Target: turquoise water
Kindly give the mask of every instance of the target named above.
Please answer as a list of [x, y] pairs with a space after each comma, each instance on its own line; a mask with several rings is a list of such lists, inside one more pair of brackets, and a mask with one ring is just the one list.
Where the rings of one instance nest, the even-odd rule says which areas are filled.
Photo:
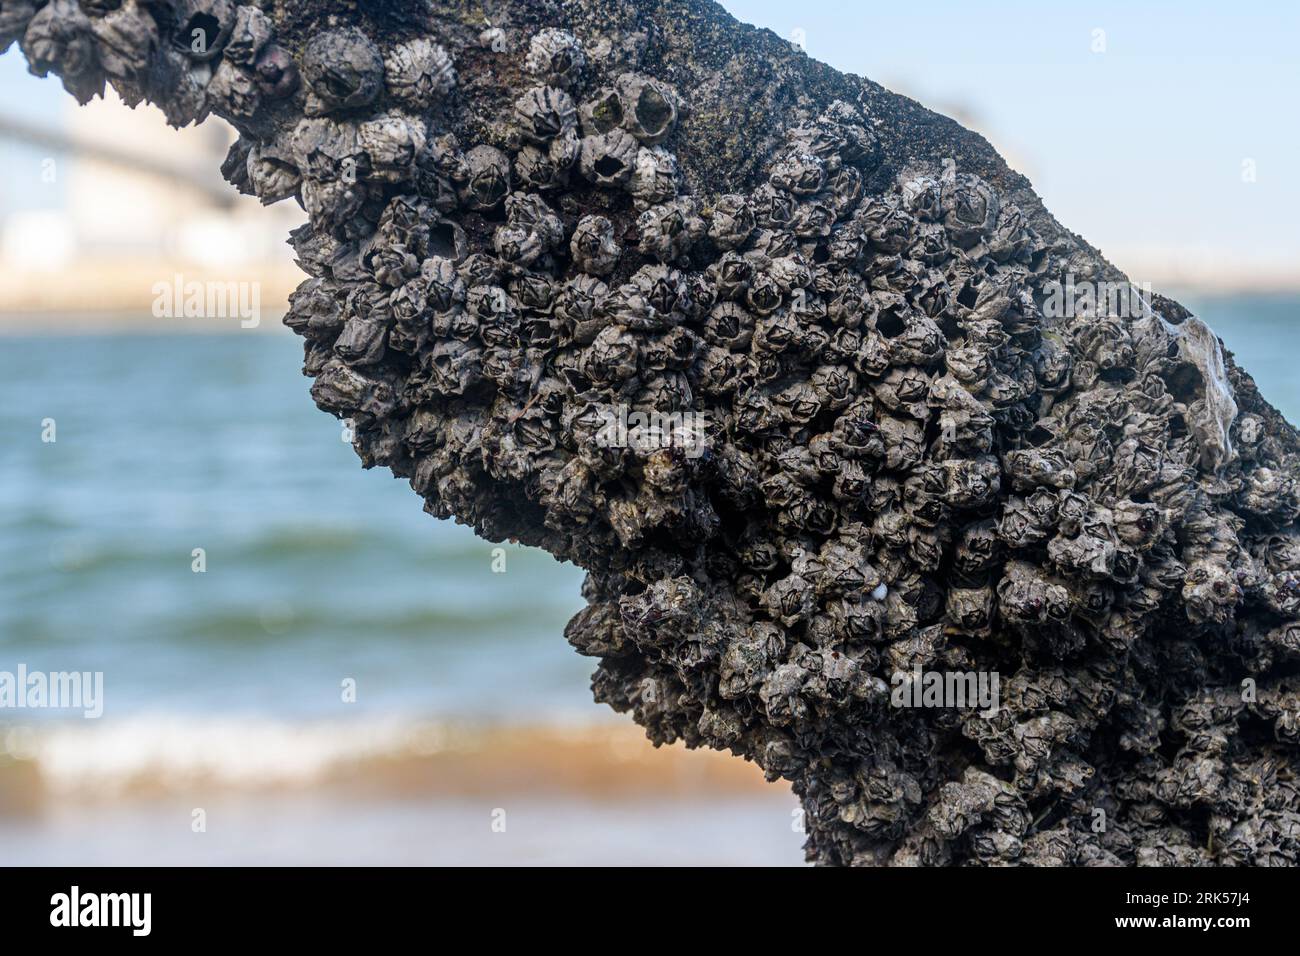
[[[106, 718], [151, 713], [259, 714], [295, 718], [338, 712], [343, 679], [356, 680], [356, 711], [519, 719], [598, 713], [586, 690], [592, 663], [575, 655], [560, 635], [567, 618], [580, 607], [581, 572], [535, 550], [506, 546], [504, 574], [492, 571], [492, 546], [462, 527], [426, 516], [419, 497], [384, 471], [363, 471], [335, 420], [314, 408], [299, 370], [301, 345], [289, 335], [228, 333], [211, 335], [94, 335], [0, 338], [0, 669], [104, 671]], [[195, 548], [205, 550], [206, 572], [191, 570]], [[43, 420], [54, 419], [55, 442], [42, 442]]]

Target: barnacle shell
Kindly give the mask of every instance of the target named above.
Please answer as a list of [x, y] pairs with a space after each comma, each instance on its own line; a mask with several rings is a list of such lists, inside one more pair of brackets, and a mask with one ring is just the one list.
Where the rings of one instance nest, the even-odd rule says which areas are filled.
[[619, 260], [621, 249], [615, 238], [613, 224], [603, 216], [586, 216], [577, 224], [570, 241], [571, 252], [576, 268], [596, 276], [604, 276], [612, 272]]
[[452, 58], [441, 45], [426, 37], [418, 37], [393, 45], [383, 58], [385, 86], [388, 92], [406, 107], [419, 111], [442, 101], [456, 85], [456, 77]]
[[36, 14], [37, 4], [32, 0], [6, 0], [0, 7], [0, 53], [5, 52], [12, 42], [23, 36], [30, 20]]
[[489, 210], [502, 202], [510, 189], [510, 162], [508, 157], [498, 149], [487, 145], [479, 145], [470, 150], [464, 157], [464, 174], [458, 190], [461, 200], [470, 210]]
[[577, 122], [577, 113], [571, 98], [564, 90], [549, 86], [538, 86], [527, 91], [515, 100], [515, 118], [522, 135], [538, 144], [546, 144], [556, 137], [575, 131]]
[[302, 74], [310, 89], [304, 109], [308, 116], [320, 115], [331, 111], [356, 109], [370, 105], [383, 89], [385, 66], [378, 46], [361, 30], [351, 27], [318, 33], [307, 42], [302, 57]]
[[257, 7], [249, 5], [241, 5], [236, 8], [235, 19], [230, 35], [224, 47], [224, 55], [226, 59], [237, 65], [250, 68], [256, 64], [258, 58], [273, 36], [274, 30], [269, 18]]
[[544, 83], [554, 87], [571, 88], [581, 79], [586, 63], [586, 59], [580, 42], [573, 34], [561, 29], [547, 28], [534, 35], [530, 41], [525, 65], [527, 70]]
[[623, 74], [616, 81], [616, 90], [621, 108], [624, 127], [645, 145], [654, 145], [666, 139], [672, 132], [676, 124], [678, 115], [678, 100], [676, 92], [668, 85], [652, 78], [635, 74]]
[[584, 177], [600, 186], [611, 187], [620, 186], [628, 181], [632, 175], [639, 146], [634, 138], [623, 129], [615, 129], [607, 133], [584, 136], [581, 142], [580, 168]]
[[177, 26], [173, 41], [176, 48], [192, 59], [198, 61], [210, 61], [221, 55], [235, 27], [236, 21], [236, 6], [233, 0], [177, 0], [175, 12]]
[[98, 43], [98, 56], [100, 65], [110, 78], [118, 80], [138, 81], [146, 71], [160, 41], [157, 24], [137, 0], [125, 0], [113, 9], [105, 9], [102, 14], [92, 19], [91, 29]]
[[51, 70], [58, 69], [65, 88], [83, 104], [103, 92], [104, 80], [98, 68], [98, 55], [90, 18], [82, 13], [75, 0], [53, 0], [30, 18], [21, 44], [32, 74], [45, 77]]

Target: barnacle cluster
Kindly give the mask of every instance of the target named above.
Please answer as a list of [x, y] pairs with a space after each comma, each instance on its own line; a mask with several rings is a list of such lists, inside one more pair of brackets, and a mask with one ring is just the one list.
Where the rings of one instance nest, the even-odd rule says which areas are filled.
[[[401, 34], [339, 19], [278, 39], [274, 16], [227, 0], [0, 1], [0, 44], [18, 37], [34, 71], [55, 70], [82, 100], [111, 83], [130, 101], [154, 100], [179, 124], [217, 112], [241, 132], [223, 170], [234, 185], [269, 202], [296, 196], [310, 217], [291, 240], [307, 274], [285, 322], [302, 337], [315, 402], [353, 424], [360, 458], [409, 480], [431, 514], [467, 523], [489, 540], [520, 539], [587, 568], [586, 605], [565, 631], [577, 651], [597, 658], [595, 697], [634, 716], [653, 740], [730, 750], [791, 783], [805, 804], [809, 858], [833, 864], [1283, 864], [1300, 859], [1300, 679], [1300, 496], [1294, 435], [1279, 419], [1239, 408], [1220, 345], [1205, 326], [1170, 303], [1119, 316], [1105, 298], [1068, 317], [1046, 316], [1043, 303], [1066, 272], [1100, 278], [1065, 240], [1041, 236], [1015, 202], [958, 163], [894, 163], [867, 108], [841, 98], [773, 118], [761, 177], [720, 190], [693, 185], [678, 140], [691, 119], [689, 91], [554, 26], [499, 42], [513, 31]], [[892, 677], [916, 669], [998, 673], [1002, 699], [994, 709], [893, 707]], [[703, 455], [672, 443], [601, 441], [601, 427], [617, 410], [693, 414], [705, 423]], [[489, 93], [458, 94], [462, 59]]]

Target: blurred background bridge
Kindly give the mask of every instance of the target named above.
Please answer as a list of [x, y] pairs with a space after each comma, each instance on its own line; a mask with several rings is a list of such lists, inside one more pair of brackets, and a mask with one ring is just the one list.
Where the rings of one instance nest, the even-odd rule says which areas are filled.
[[183, 275], [186, 281], [260, 282], [263, 308], [273, 318], [302, 277], [284, 240], [305, 216], [293, 201], [266, 210], [254, 198], [241, 196], [222, 180], [219, 168], [235, 133], [218, 119], [180, 131], [167, 127], [157, 109], [129, 109], [113, 93], [80, 109], [56, 83], [29, 76], [16, 48], [0, 57], [0, 247], [0, 312], [11, 322], [29, 320], [35, 312], [57, 325], [149, 320], [155, 283]]

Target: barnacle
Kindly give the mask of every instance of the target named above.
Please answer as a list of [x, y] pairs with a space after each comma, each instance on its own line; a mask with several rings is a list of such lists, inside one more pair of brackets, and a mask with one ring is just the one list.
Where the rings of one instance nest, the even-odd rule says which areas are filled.
[[22, 50], [28, 61], [30, 72], [42, 77], [57, 69], [66, 89], [83, 104], [103, 92], [104, 78], [98, 67], [98, 53], [90, 19], [80, 9], [75, 0], [52, 0], [31, 17], [21, 41]]
[[233, 0], [180, 0], [175, 5], [176, 31], [173, 35], [173, 42], [176, 48], [197, 62], [212, 60], [221, 55], [236, 25], [236, 6]]
[[548, 85], [567, 89], [577, 84], [582, 76], [586, 61], [580, 41], [573, 34], [561, 29], [547, 28], [537, 33], [531, 38], [525, 66], [529, 72]]
[[[534, 543], [588, 568], [587, 605], [565, 632], [578, 650], [601, 659], [592, 683], [599, 698], [639, 720], [653, 739], [729, 748], [793, 784], [807, 811], [809, 857], [825, 863], [979, 864], [1292, 863], [1297, 859], [1295, 761], [1300, 695], [1288, 675], [1300, 653], [1300, 444], [1198, 320], [1157, 296], [1127, 316], [1098, 294], [1070, 318], [1049, 308], [1066, 281], [1097, 282], [1118, 277], [1034, 205], [1007, 202], [1008, 173], [973, 138], [937, 164], [888, 136], [893, 99], [838, 77], [744, 87], [760, 106], [736, 103], [711, 71], [624, 36], [626, 5], [580, 0], [612, 21], [601, 39], [546, 27], [525, 47], [463, 48], [463, 23], [404, 29], [399, 37], [343, 25], [307, 35], [278, 5], [130, 0], [0, 0], [0, 48], [19, 38], [33, 72], [57, 72], [83, 101], [112, 81], [129, 100], [155, 99], [177, 126], [216, 111], [242, 130], [221, 169], [233, 184], [267, 203], [298, 195], [310, 219], [291, 239], [308, 279], [293, 296], [286, 324], [306, 340], [304, 367], [319, 407], [353, 420], [359, 456], [408, 478], [432, 515], [462, 519], [486, 537]], [[1001, 674], [1004, 693], [994, 708], [892, 709], [891, 678], [912, 668]], [[636, 423], [609, 440], [620, 410], [682, 416], [680, 426]], [[704, 103], [693, 124], [669, 77]], [[739, 44], [736, 76], [752, 75], [752, 50]], [[1092, 830], [1093, 807], [1106, 805], [1108, 832]], [[1258, 700], [1242, 699], [1242, 678], [1258, 681]]]
[[585, 216], [575, 228], [570, 241], [570, 249], [576, 268], [596, 276], [604, 276], [613, 271], [621, 256], [621, 249], [616, 240], [612, 223], [605, 216]]
[[654, 145], [663, 141], [672, 133], [678, 119], [678, 100], [676, 92], [668, 85], [650, 77], [634, 74], [623, 74], [616, 80], [616, 90], [622, 113], [622, 121], [626, 129], [645, 145]]
[[318, 33], [308, 41], [302, 55], [302, 73], [310, 88], [304, 110], [310, 116], [340, 110], [361, 108], [372, 104], [383, 88], [385, 67], [379, 48], [374, 41], [359, 29], [352, 27]]
[[36, 14], [37, 6], [36, 0], [6, 0], [0, 6], [0, 53], [4, 52], [16, 40], [23, 36], [31, 19]]
[[522, 135], [536, 143], [546, 144], [556, 137], [576, 130], [577, 114], [571, 97], [564, 90], [549, 86], [538, 86], [527, 91], [515, 100], [515, 118]]
[[607, 133], [586, 136], [582, 138], [579, 162], [582, 175], [598, 185], [608, 187], [621, 186], [631, 178], [639, 146], [634, 138], [623, 129], [614, 129]]
[[494, 147], [484, 144], [475, 147], [464, 155], [462, 179], [458, 185], [460, 199], [470, 210], [487, 210], [496, 206], [504, 200], [510, 189], [510, 160], [504, 153]]
[[274, 29], [269, 17], [255, 6], [241, 5], [236, 8], [234, 21], [230, 35], [224, 47], [224, 55], [226, 59], [240, 66], [251, 68], [274, 34]]
[[418, 111], [442, 101], [456, 85], [456, 75], [451, 57], [441, 45], [426, 37], [417, 37], [392, 46], [383, 58], [385, 86], [388, 92], [405, 106]]

